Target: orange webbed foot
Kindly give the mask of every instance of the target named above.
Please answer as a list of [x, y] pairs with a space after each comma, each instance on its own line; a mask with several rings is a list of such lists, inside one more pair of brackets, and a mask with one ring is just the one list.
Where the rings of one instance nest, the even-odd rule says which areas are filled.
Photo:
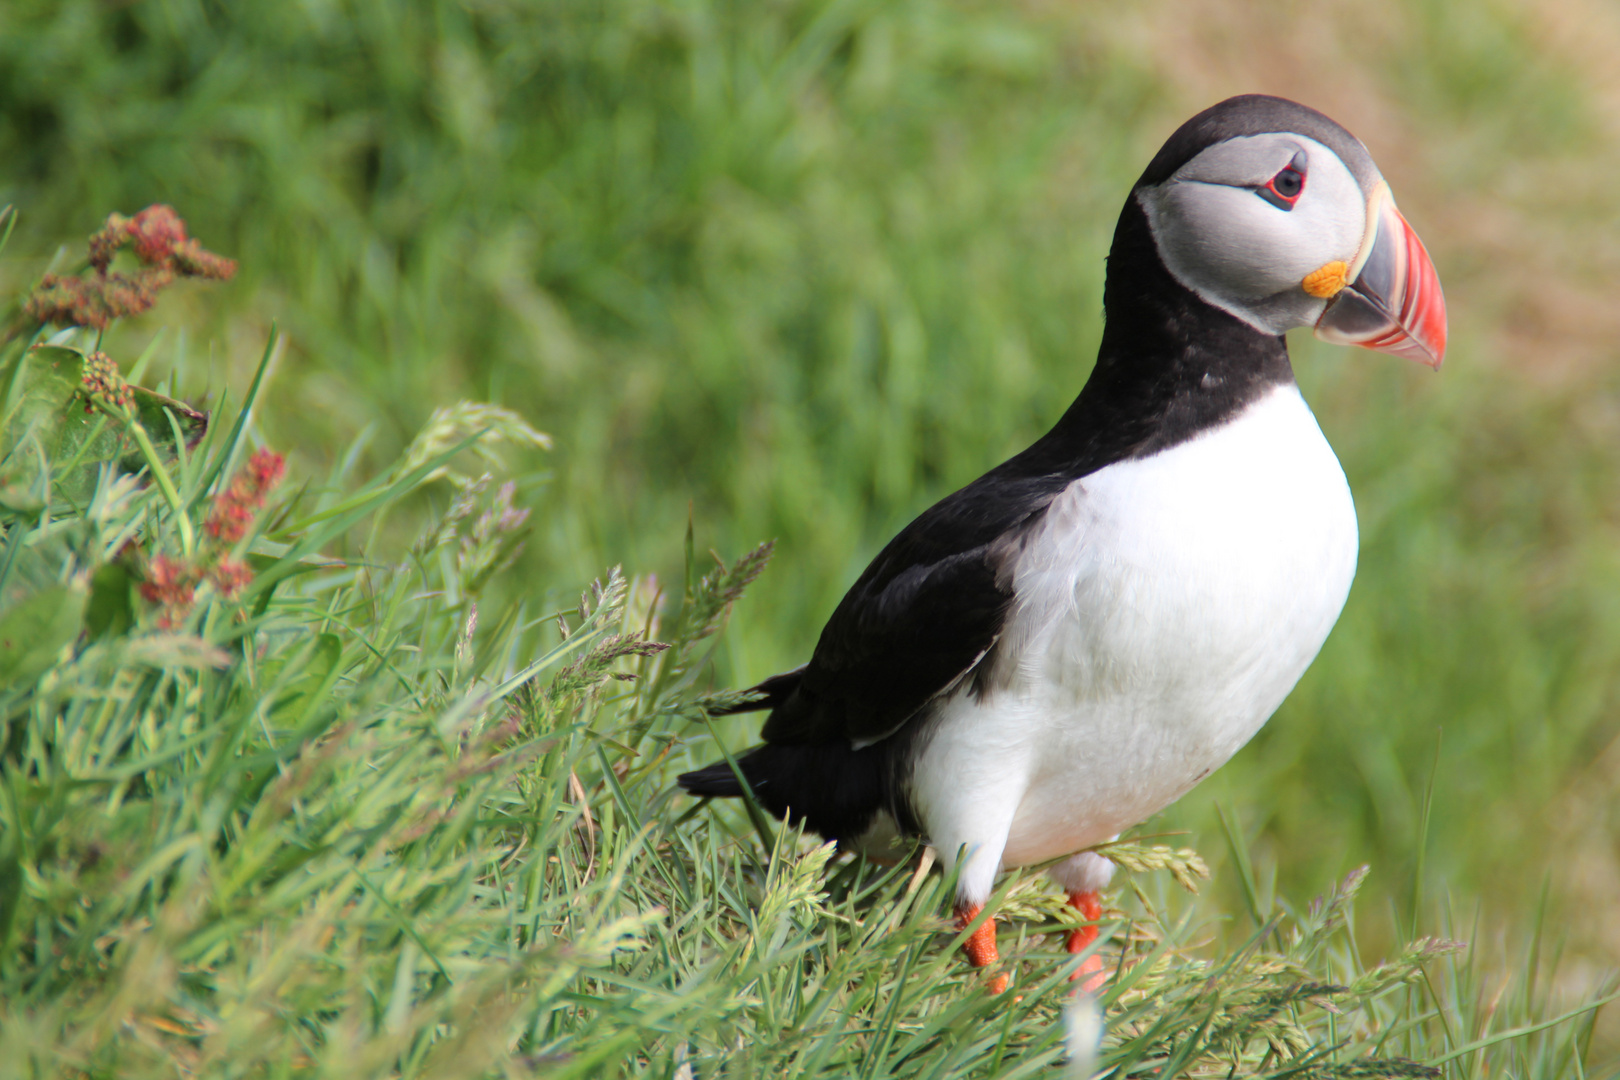
[[[1070, 932], [1067, 942], [1067, 951], [1072, 954], [1079, 954], [1097, 940], [1099, 930], [1096, 924], [1103, 916], [1099, 892], [1092, 890], [1068, 893], [1068, 903], [1093, 925], [1079, 927]], [[1078, 969], [1071, 977], [1071, 981], [1080, 981], [1082, 989], [1089, 993], [1097, 993], [1106, 982], [1107, 977], [1101, 957], [1094, 954], [1083, 961]]]
[[[992, 918], [984, 921], [963, 943], [963, 950], [972, 966], [980, 969], [993, 966], [1000, 960], [997, 947], [995, 922]], [[958, 929], [966, 928], [983, 911], [983, 905], [962, 905], [957, 908]], [[1003, 971], [990, 977], [988, 988], [992, 994], [1001, 994], [1008, 986], [1008, 975]]]

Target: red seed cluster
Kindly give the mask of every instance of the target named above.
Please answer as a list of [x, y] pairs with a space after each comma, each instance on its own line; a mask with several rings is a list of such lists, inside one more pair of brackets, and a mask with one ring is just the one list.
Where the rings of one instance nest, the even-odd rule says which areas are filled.
[[129, 219], [115, 213], [110, 215], [102, 229], [91, 236], [89, 243], [90, 263], [98, 272], [107, 272], [117, 251], [131, 245], [135, 255], [144, 267], [169, 270], [180, 275], [226, 280], [233, 276], [237, 267], [236, 262], [203, 250], [196, 240], [188, 237], [185, 223], [169, 205], [153, 204]]
[[219, 592], [227, 598], [233, 597], [252, 580], [252, 571], [245, 562], [223, 557], [209, 572], [209, 578]]
[[285, 459], [267, 448], [256, 452], [232, 480], [227, 490], [217, 497], [204, 527], [211, 537], [224, 544], [234, 544], [244, 536], [268, 495], [285, 475]]
[[38, 322], [85, 326], [103, 330], [112, 320], [142, 313], [155, 305], [158, 291], [173, 279], [172, 273], [144, 271], [134, 276], [115, 272], [81, 277], [46, 274], [25, 303], [25, 312]]
[[159, 626], [165, 629], [175, 628], [183, 620], [193, 604], [196, 586], [201, 576], [196, 567], [186, 561], [160, 554], [153, 557], [146, 565], [145, 580], [140, 587], [142, 598], [161, 608]]
[[[133, 244], [136, 256], [144, 265], [160, 264], [171, 257], [177, 248], [189, 242], [183, 220], [167, 205], [155, 204], [139, 212], [133, 219], [126, 222], [120, 219], [117, 223]], [[113, 218], [109, 218], [108, 226], [113, 226]], [[105, 270], [105, 263], [97, 267]]]
[[[89, 260], [94, 272], [82, 277], [47, 274], [25, 304], [25, 312], [38, 321], [103, 329], [111, 320], [138, 314], [152, 307], [160, 291], [180, 276], [227, 280], [236, 272], [237, 262], [204, 250], [196, 240], [187, 236], [185, 224], [169, 205], [151, 205], [130, 219], [114, 212], [89, 242]], [[142, 267], [132, 275], [109, 270], [118, 251], [130, 246]]]
[[253, 574], [246, 562], [229, 556], [229, 547], [244, 538], [269, 495], [285, 476], [285, 458], [269, 449], [259, 449], [232, 478], [230, 484], [216, 498], [203, 528], [208, 538], [194, 561], [158, 554], [147, 562], [140, 593], [147, 601], [160, 607], [159, 626], [166, 629], [177, 627], [191, 610], [197, 585], [206, 580], [224, 597], [234, 597], [252, 581]]

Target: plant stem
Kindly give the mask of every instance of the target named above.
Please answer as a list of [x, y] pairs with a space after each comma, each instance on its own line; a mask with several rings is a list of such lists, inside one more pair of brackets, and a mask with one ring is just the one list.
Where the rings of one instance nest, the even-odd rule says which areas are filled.
[[172, 480], [147, 432], [131, 410], [110, 401], [101, 394], [95, 394], [93, 398], [106, 414], [122, 422], [135, 440], [148, 467], [176, 520], [180, 534], [183, 552], [188, 558], [194, 554], [196, 545], [194, 529], [185, 506]]

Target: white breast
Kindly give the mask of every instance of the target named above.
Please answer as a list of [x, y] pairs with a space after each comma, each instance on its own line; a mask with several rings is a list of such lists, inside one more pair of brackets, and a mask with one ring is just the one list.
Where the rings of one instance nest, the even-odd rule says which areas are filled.
[[997, 649], [987, 694], [959, 693], [946, 704], [913, 773], [912, 796], [929, 835], [947, 859], [963, 845], [983, 853], [973, 876], [994, 875], [996, 865], [1024, 865], [1065, 855], [1118, 834], [1169, 804], [1236, 752], [1275, 710], [1316, 655], [1343, 607], [1354, 572], [1358, 542], [1353, 503], [1342, 469], [1296, 388], [1280, 386], [1227, 424], [1151, 457], [1112, 465], [1076, 482], [1053, 503], [1014, 574], [1018, 601]]

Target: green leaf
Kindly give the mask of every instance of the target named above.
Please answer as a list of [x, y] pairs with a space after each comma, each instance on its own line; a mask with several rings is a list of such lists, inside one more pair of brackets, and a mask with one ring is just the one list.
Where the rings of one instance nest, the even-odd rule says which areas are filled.
[[[84, 353], [62, 346], [38, 346], [19, 353], [0, 373], [0, 502], [16, 510], [37, 510], [42, 505], [39, 478], [49, 464], [52, 481], [59, 495], [73, 502], [88, 501], [96, 482], [96, 465], [116, 460], [125, 471], [139, 471], [144, 463], [133, 442], [116, 422], [88, 408], [82, 388]], [[193, 447], [207, 432], [208, 415], [168, 396], [133, 386], [134, 414], [159, 447], [173, 454], [178, 438]]]
[[128, 567], [118, 561], [101, 567], [92, 574], [90, 581], [90, 591], [85, 612], [85, 622], [91, 641], [126, 634], [134, 622], [134, 578]]
[[[137, 418], [152, 435], [154, 442], [174, 453], [176, 441], [172, 431], [177, 427], [187, 450], [194, 448], [207, 433], [209, 418], [208, 414], [176, 399], [139, 387], [132, 387]], [[132, 471], [140, 467], [139, 456], [133, 456], [124, 463]]]
[[16, 445], [0, 455], [0, 508], [31, 517], [40, 513], [47, 505], [50, 474], [46, 452], [34, 432], [25, 432]]
[[[20, 510], [37, 510], [45, 504], [42, 478], [47, 475], [48, 459], [56, 460], [68, 431], [78, 434], [77, 444], [86, 441], [82, 403], [77, 416], [69, 417], [68, 409], [80, 386], [83, 358], [77, 351], [56, 347], [38, 347], [18, 353], [0, 374], [0, 488], [6, 506]], [[96, 425], [100, 437], [106, 425]]]
[[35, 593], [0, 616], [0, 685], [12, 685], [34, 678], [49, 668], [62, 648], [75, 640], [81, 628], [86, 601], [86, 590], [78, 586], [58, 585]]

